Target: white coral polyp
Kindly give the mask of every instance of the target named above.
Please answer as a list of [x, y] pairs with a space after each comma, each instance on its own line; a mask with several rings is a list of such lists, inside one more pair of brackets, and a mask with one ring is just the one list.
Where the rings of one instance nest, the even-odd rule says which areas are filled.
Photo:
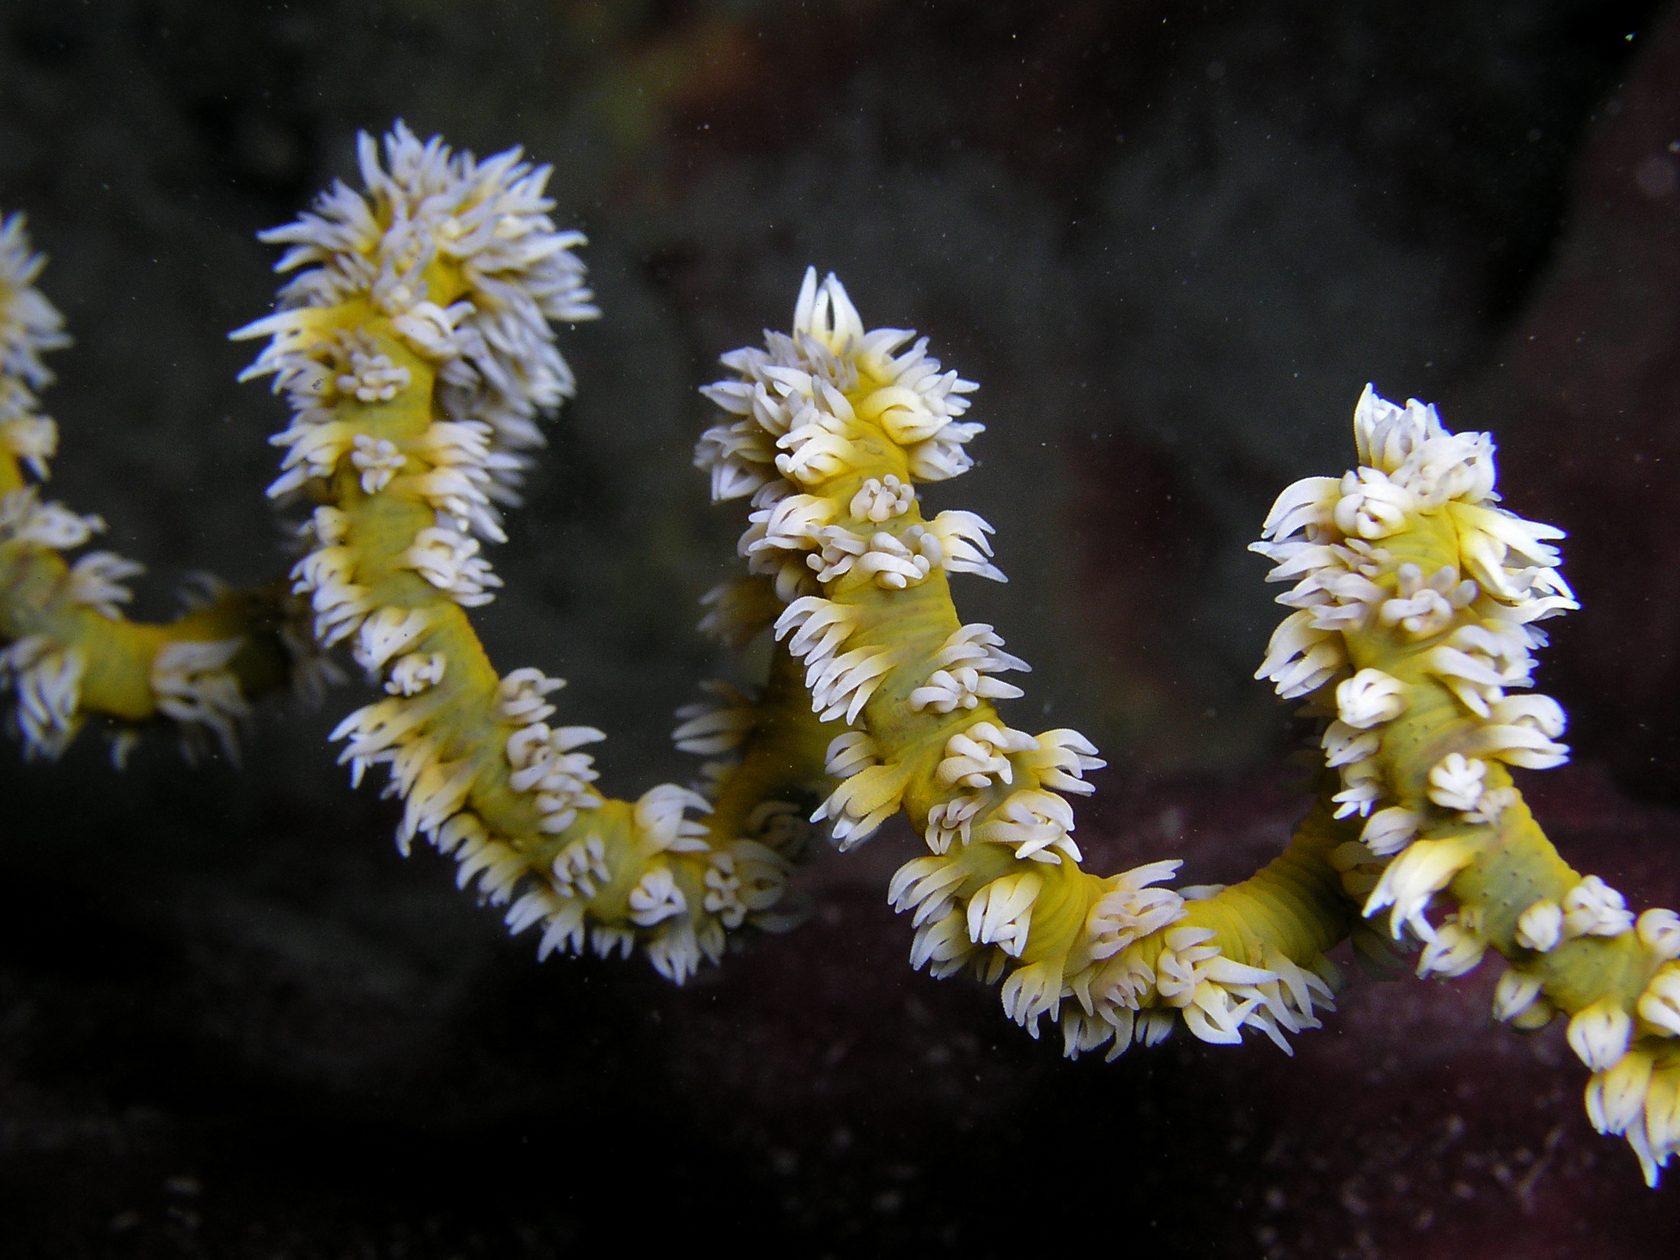
[[1363, 730], [1391, 721], [1402, 713], [1406, 706], [1406, 689], [1404, 684], [1392, 676], [1374, 668], [1365, 668], [1337, 686], [1336, 697], [1339, 719], [1350, 727]]

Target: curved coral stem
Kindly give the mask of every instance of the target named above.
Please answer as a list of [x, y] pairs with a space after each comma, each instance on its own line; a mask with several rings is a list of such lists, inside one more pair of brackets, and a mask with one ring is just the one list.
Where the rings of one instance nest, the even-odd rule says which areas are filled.
[[981, 427], [963, 420], [974, 385], [941, 368], [908, 331], [866, 328], [837, 279], [810, 272], [796, 304], [793, 331], [723, 357], [733, 375], [705, 390], [725, 415], [701, 440], [697, 461], [711, 472], [715, 498], [753, 494], [753, 511], [739, 549], [786, 603], [775, 629], [804, 667], [814, 710], [853, 726], [829, 747], [829, 770], [840, 782], [819, 811], [842, 847], [861, 841], [902, 810], [931, 851], [900, 869], [888, 896], [917, 928], [911, 960], [942, 975], [967, 965], [997, 981], [1010, 1017], [1034, 1031], [1045, 1015], [1060, 1021], [1069, 1053], [1159, 1039], [1179, 1020], [1207, 1041], [1235, 1041], [1245, 1025], [1274, 1038], [1315, 1024], [1314, 1009], [1329, 1002], [1323, 951], [1345, 932], [1350, 915], [1328, 855], [1344, 838], [1310, 820], [1287, 854], [1255, 877], [1198, 904], [1157, 886], [1178, 864], [1158, 863], [1106, 878], [1082, 871], [1069, 798], [1092, 790], [1085, 774], [1103, 764], [1086, 738], [1071, 729], [1032, 734], [1009, 727], [994, 704], [1022, 694], [998, 675], [1026, 669], [989, 625], [960, 623], [946, 576], [964, 572], [1002, 580], [991, 560], [990, 525], [972, 513], [952, 510], [924, 518], [915, 485], [955, 477], [969, 465], [964, 447]]
[[[1359, 840], [1336, 855], [1351, 893], [1367, 894], [1366, 915], [1385, 915], [1392, 935], [1423, 941], [1420, 974], [1463, 975], [1491, 948], [1512, 961], [1495, 992], [1495, 1015], [1525, 1029], [1540, 1028], [1561, 1013], [1569, 1018], [1569, 1043], [1593, 1074], [1587, 1094], [1589, 1116], [1601, 1131], [1626, 1135], [1650, 1181], [1680, 1143], [1680, 1070], [1674, 1066], [1680, 1017], [1680, 921], [1670, 910], [1650, 909], [1636, 920], [1618, 892], [1568, 866], [1538, 826], [1512, 781], [1510, 768], [1545, 769], [1566, 760], [1563, 710], [1553, 699], [1531, 692], [1534, 651], [1547, 640], [1538, 623], [1577, 606], [1558, 570], [1560, 531], [1499, 508], [1490, 436], [1448, 432], [1433, 409], [1414, 400], [1397, 407], [1367, 389], [1353, 417], [1360, 467], [1340, 478], [1306, 478], [1280, 495], [1256, 549], [1276, 562], [1273, 579], [1294, 583], [1280, 601], [1296, 610], [1279, 627], [1261, 674], [1320, 714], [1324, 762], [1338, 777], [1337, 814], [1362, 820]], [[1438, 895], [1452, 908], [1432, 916]]]
[[728, 930], [786, 924], [782, 902], [801, 836], [786, 824], [792, 803], [822, 776], [813, 721], [776, 686], [739, 729], [743, 754], [715, 783], [718, 805], [690, 789], [661, 783], [631, 802], [603, 796], [588, 746], [604, 737], [595, 727], [551, 725], [559, 681], [531, 668], [499, 675], [481, 645], [466, 610], [489, 603], [499, 582], [481, 548], [502, 539], [499, 506], [514, 502], [527, 451], [542, 440], [534, 423], [571, 393], [571, 374], [555, 347], [552, 323], [596, 314], [574, 249], [583, 239], [550, 223], [546, 168], [532, 169], [515, 150], [485, 160], [416, 138], [399, 124], [381, 145], [363, 135], [359, 153], [365, 192], [337, 185], [300, 221], [264, 235], [291, 248], [278, 267], [299, 270], [282, 292], [282, 309], [234, 335], [272, 338], [247, 375], [272, 375], [291, 406], [292, 423], [273, 440], [286, 451], [271, 496], [316, 503], [302, 532], [309, 550], [293, 569], [294, 589], [312, 602], [314, 636], [324, 648], [344, 641], [386, 696], [354, 712], [335, 731], [356, 780], [372, 765], [389, 767], [389, 791], [405, 800], [399, 846], [420, 834], [459, 861], [459, 882], [504, 905], [511, 931], [540, 928], [540, 953], [643, 949], [659, 972], [679, 982], [721, 953]]
[[39, 490], [57, 447], [57, 426], [41, 412], [34, 392], [53, 379], [39, 355], [68, 343], [59, 313], [32, 284], [44, 261], [31, 251], [20, 216], [0, 217], [0, 646], [0, 683], [17, 694], [14, 719], [28, 755], [58, 756], [90, 717], [106, 721], [119, 762], [144, 723], [171, 722], [192, 755], [211, 737], [230, 758], [237, 755], [236, 733], [253, 697], [309, 675], [310, 665], [291, 632], [288, 595], [281, 584], [238, 591], [213, 586], [170, 622], [130, 621], [120, 609], [132, 597], [126, 582], [143, 571], [141, 565], [106, 551], [83, 550], [105, 523], [42, 498]]

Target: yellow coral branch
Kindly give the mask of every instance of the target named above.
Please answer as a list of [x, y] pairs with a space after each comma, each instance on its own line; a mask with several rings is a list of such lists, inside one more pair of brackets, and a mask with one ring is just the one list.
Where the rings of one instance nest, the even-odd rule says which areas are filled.
[[1078, 731], [1054, 730], [1035, 735], [1009, 727], [993, 703], [1022, 694], [998, 674], [1024, 668], [989, 625], [962, 625], [950, 596], [949, 572], [1003, 578], [991, 561], [990, 526], [972, 512], [950, 511], [924, 518], [914, 485], [958, 476], [970, 463], [964, 448], [981, 426], [962, 420], [974, 384], [945, 371], [907, 331], [867, 330], [838, 280], [808, 273], [796, 304], [793, 330], [723, 357], [733, 375], [705, 390], [724, 416], [701, 440], [697, 460], [711, 472], [715, 498], [753, 494], [753, 511], [739, 549], [787, 602], [776, 631], [802, 663], [814, 710], [854, 726], [829, 747], [829, 770], [840, 782], [819, 811], [842, 847], [861, 841], [902, 810], [932, 851], [900, 868], [888, 896], [917, 928], [911, 962], [943, 976], [966, 965], [1002, 985], [1005, 1010], [1033, 1033], [1046, 1015], [1061, 1023], [1068, 1053], [1159, 1039], [1179, 1020], [1204, 1040], [1232, 1043], [1249, 1026], [1287, 1047], [1283, 1034], [1316, 1025], [1314, 1010], [1330, 1002], [1324, 951], [1344, 935], [1351, 917], [1328, 854], [1347, 836], [1315, 814], [1284, 856], [1251, 879], [1197, 904], [1156, 886], [1178, 863], [1157, 863], [1105, 879], [1081, 870], [1069, 796], [1089, 793], [1085, 774], [1103, 764]]
[[[1537, 623], [1577, 606], [1557, 568], [1559, 531], [1496, 507], [1493, 445], [1488, 435], [1449, 433], [1431, 406], [1390, 404], [1368, 389], [1354, 415], [1360, 467], [1341, 478], [1308, 478], [1280, 495], [1257, 549], [1277, 563], [1272, 578], [1294, 583], [1280, 601], [1296, 609], [1280, 626], [1261, 671], [1286, 696], [1304, 696], [1324, 717], [1321, 745], [1340, 786], [1331, 799], [1341, 817], [1362, 819], [1360, 840], [1339, 855], [1352, 892], [1369, 892], [1366, 915], [1386, 913], [1391, 933], [1423, 941], [1419, 974], [1463, 975], [1491, 948], [1512, 962], [1495, 992], [1495, 1015], [1524, 1029], [1542, 1028], [1559, 1013], [1569, 1017], [1568, 1041], [1593, 1075], [1587, 1091], [1588, 1113], [1600, 1131], [1626, 1135], [1651, 1183], [1679, 1143], [1680, 919], [1667, 909], [1648, 910], [1636, 920], [1617, 891], [1569, 867], [1534, 821], [1507, 768], [1543, 769], [1565, 761], [1563, 709], [1551, 698], [1530, 692], [1535, 649], [1547, 641]], [[1454, 907], [1442, 917], [1429, 917], [1438, 895]]]
[[714, 785], [720, 809], [694, 791], [664, 783], [627, 802], [602, 796], [588, 746], [604, 737], [594, 727], [550, 725], [558, 681], [530, 668], [497, 674], [465, 612], [490, 601], [498, 582], [481, 545], [502, 540], [498, 505], [512, 501], [526, 451], [541, 440], [533, 422], [571, 392], [571, 375], [555, 348], [551, 322], [595, 316], [574, 247], [582, 237], [554, 229], [543, 190], [548, 170], [530, 168], [514, 150], [483, 161], [417, 139], [399, 124], [380, 146], [364, 135], [359, 153], [365, 193], [338, 185], [298, 222], [264, 235], [291, 248], [278, 266], [299, 271], [282, 292], [282, 309], [234, 335], [272, 338], [246, 375], [271, 375], [290, 403], [293, 421], [274, 441], [286, 451], [271, 496], [317, 503], [303, 531], [309, 550], [292, 571], [296, 591], [310, 599], [319, 644], [345, 643], [387, 694], [350, 715], [334, 733], [357, 781], [369, 766], [388, 766], [391, 791], [405, 800], [400, 847], [421, 834], [459, 862], [459, 881], [503, 905], [511, 931], [541, 927], [539, 953], [643, 949], [659, 972], [681, 983], [704, 960], [717, 961], [729, 929], [786, 924], [781, 902], [802, 835], [787, 819], [822, 771], [816, 724], [785, 680], [734, 725], [703, 719], [688, 738], [704, 744], [728, 732], [742, 753]]
[[190, 755], [211, 735], [229, 757], [236, 756], [236, 726], [247, 714], [249, 698], [291, 682], [307, 667], [289, 633], [286, 591], [278, 585], [239, 592], [213, 587], [180, 616], [166, 623], [140, 623], [123, 617], [120, 607], [131, 599], [127, 584], [143, 567], [107, 551], [86, 551], [74, 560], [67, 558], [104, 529], [104, 522], [42, 498], [38, 488], [57, 449], [57, 427], [39, 408], [34, 392], [53, 379], [39, 356], [67, 343], [59, 313], [32, 284], [44, 263], [29, 247], [20, 215], [0, 219], [0, 646], [0, 684], [17, 694], [14, 719], [28, 755], [57, 756], [91, 716], [108, 720], [119, 762], [142, 724], [163, 719], [175, 723]]
[[[1316, 718], [1325, 779], [1283, 854], [1229, 888], [1172, 891], [1172, 859], [1102, 877], [1081, 868], [1072, 803], [1103, 763], [1078, 731], [1012, 729], [998, 706], [1022, 693], [1001, 675], [1027, 670], [989, 625], [960, 621], [947, 578], [961, 572], [1000, 580], [984, 519], [965, 511], [924, 515], [916, 486], [961, 475], [979, 425], [965, 419], [974, 384], [942, 369], [912, 332], [866, 328], [838, 279], [806, 274], [790, 331], [723, 357], [730, 375], [704, 391], [722, 414], [697, 451], [718, 499], [753, 497], [739, 549], [753, 577], [714, 592], [706, 622], [734, 647], [773, 625], [777, 641], [761, 695], [713, 683], [707, 700], [682, 712], [678, 747], [708, 758], [705, 795], [668, 783], [621, 801], [595, 789], [594, 727], [550, 725], [560, 681], [531, 668], [498, 674], [467, 616], [500, 586], [482, 546], [496, 542], [542, 418], [573, 389], [550, 325], [596, 315], [571, 234], [548, 221], [547, 174], [511, 151], [481, 162], [397, 126], [382, 145], [361, 137], [362, 193], [338, 184], [297, 222], [264, 235], [287, 248], [280, 310], [235, 335], [270, 339], [246, 376], [271, 375], [291, 408], [273, 498], [310, 504], [290, 593], [308, 598], [318, 645], [345, 644], [384, 693], [338, 726], [353, 778], [382, 765], [404, 806], [398, 844], [425, 836], [521, 930], [541, 927], [540, 953], [642, 949], [658, 971], [680, 983], [737, 928], [787, 926], [789, 877], [807, 841], [802, 796], [827, 792], [815, 815], [845, 849], [903, 813], [929, 850], [898, 868], [887, 896], [915, 927], [911, 962], [941, 976], [967, 967], [1000, 986], [1006, 1013], [1035, 1034], [1046, 1015], [1060, 1025], [1067, 1054], [1156, 1042], [1179, 1026], [1214, 1044], [1258, 1031], [1283, 1048], [1332, 1004], [1328, 949], [1383, 917], [1392, 937], [1420, 941], [1419, 974], [1462, 975], [1492, 949], [1512, 962], [1495, 992], [1495, 1015], [1530, 1030], [1567, 1015], [1569, 1045], [1592, 1073], [1585, 1104], [1597, 1128], [1627, 1137], [1650, 1182], [1680, 1144], [1680, 916], [1660, 908], [1634, 916], [1618, 893], [1559, 856], [1518, 794], [1510, 772], [1564, 761], [1562, 708], [1529, 690], [1544, 619], [1575, 607], [1553, 544], [1562, 534], [1497, 507], [1491, 438], [1449, 432], [1423, 403], [1396, 407], [1367, 390], [1355, 413], [1356, 469], [1300, 481], [1280, 495], [1257, 547], [1290, 590], [1259, 674]], [[129, 727], [162, 716], [230, 743], [246, 697], [296, 669], [277, 591], [217, 595], [171, 624], [139, 625], [119, 614], [137, 566], [101, 551], [66, 560], [103, 526], [39, 496], [58, 437], [34, 396], [51, 378], [39, 356], [64, 342], [60, 317], [32, 285], [40, 267], [16, 217], [0, 221], [0, 662], [28, 752], [57, 753], [92, 712]]]

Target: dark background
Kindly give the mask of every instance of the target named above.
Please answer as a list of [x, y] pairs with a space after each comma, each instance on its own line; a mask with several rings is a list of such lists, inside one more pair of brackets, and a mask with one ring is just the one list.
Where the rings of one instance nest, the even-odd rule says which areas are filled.
[[[1036, 667], [1017, 725], [1078, 725], [1112, 760], [1078, 836], [1098, 869], [1187, 853], [1191, 881], [1238, 877], [1279, 845], [1298, 806], [1280, 772], [1288, 716], [1250, 676], [1278, 615], [1246, 544], [1284, 483], [1348, 466], [1350, 410], [1363, 384], [1439, 402], [1449, 425], [1495, 432], [1509, 506], [1569, 529], [1566, 570], [1585, 607], [1559, 626], [1539, 682], [1572, 712], [1576, 763], [1533, 783], [1535, 809], [1569, 857], [1647, 904], [1680, 901], [1675, 768], [1680, 762], [1680, 590], [1673, 559], [1680, 510], [1680, 18], [1652, 3], [1059, 4], [373, 2], [362, 4], [11, 0], [0, 9], [0, 208], [24, 210], [76, 339], [45, 402], [64, 434], [53, 493], [110, 523], [106, 543], [152, 566], [143, 608], [162, 615], [187, 571], [256, 582], [286, 562], [268, 504], [280, 403], [234, 377], [253, 352], [224, 334], [269, 309], [273, 252], [252, 239], [353, 169], [353, 135], [399, 118], [484, 155], [516, 143], [555, 169], [556, 218], [582, 224], [605, 320], [562, 337], [581, 384], [496, 562], [509, 588], [481, 621], [496, 660], [568, 675], [565, 719], [607, 726], [606, 787], [625, 795], [689, 770], [666, 749], [667, 713], [721, 664], [683, 611], [728, 570], [736, 525], [688, 465], [716, 355], [786, 322], [805, 263], [839, 271], [869, 323], [921, 328], [948, 365], [979, 381], [977, 469], [929, 497], [991, 519], [1008, 587], [960, 590], [965, 620], [992, 620]], [[1680, 1215], [1673, 1188], [1647, 1193], [1628, 1151], [1591, 1133], [1560, 1032], [1518, 1038], [1487, 1019], [1491, 972], [1454, 985], [1355, 981], [1337, 1018], [1285, 1060], [1267, 1044], [1212, 1050], [1184, 1039], [1113, 1065], [1065, 1062], [1003, 1021], [991, 990], [913, 975], [883, 888], [913, 841], [895, 833], [811, 870], [812, 922], [674, 990], [637, 963], [548, 962], [455, 892], [435, 855], [395, 856], [390, 804], [348, 788], [323, 735], [362, 693], [349, 687], [318, 714], [273, 713], [252, 732], [242, 766], [184, 767], [161, 737], [118, 776], [88, 736], [57, 766], [0, 761], [0, 1247], [9, 1256], [549, 1256], [572, 1246], [791, 1247], [797, 1255], [1150, 1247], [1158, 1254], [1672, 1256]]]

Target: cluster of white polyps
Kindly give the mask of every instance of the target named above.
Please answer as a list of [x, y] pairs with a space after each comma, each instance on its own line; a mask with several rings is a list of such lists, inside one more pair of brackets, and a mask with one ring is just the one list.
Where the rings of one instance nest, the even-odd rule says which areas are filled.
[[1111, 1061], [1134, 1044], [1156, 1045], [1180, 1023], [1199, 1040], [1214, 1044], [1238, 1044], [1246, 1030], [1260, 1032], [1286, 1053], [1293, 1053], [1287, 1036], [1320, 1027], [1317, 1011], [1334, 1009], [1332, 990], [1324, 976], [1293, 961], [1278, 948], [1262, 943], [1252, 964], [1225, 954], [1210, 928], [1182, 922], [1187, 912], [1184, 897], [1170, 889], [1150, 886], [1175, 874], [1178, 861], [1161, 861], [1107, 878], [1087, 920], [1082, 952], [1087, 961], [1063, 980], [1066, 994], [1074, 998], [1060, 1014], [1065, 1050], [1069, 1057], [1105, 1047]]
[[[1559, 529], [1528, 521], [1496, 506], [1493, 445], [1487, 433], [1451, 434], [1432, 408], [1414, 400], [1399, 408], [1366, 388], [1353, 418], [1361, 466], [1341, 477], [1308, 477], [1283, 491], [1254, 549], [1276, 563], [1268, 579], [1293, 583], [1278, 602], [1295, 609], [1276, 630], [1257, 676], [1272, 681], [1283, 698], [1310, 696], [1328, 717], [1321, 741], [1327, 765], [1341, 775], [1338, 818], [1356, 814], [1368, 819], [1362, 838], [1375, 855], [1387, 857], [1404, 849], [1418, 832], [1422, 803], [1390, 800], [1381, 752], [1384, 730], [1409, 708], [1413, 684], [1399, 677], [1429, 677], [1454, 693], [1472, 730], [1429, 772], [1429, 804], [1466, 814], [1496, 814], [1503, 801], [1483, 791], [1487, 760], [1535, 769], [1565, 761], [1562, 708], [1545, 696], [1507, 694], [1531, 685], [1535, 649], [1547, 640], [1536, 622], [1577, 606], [1557, 569]], [[1387, 634], [1392, 657], [1354, 669], [1347, 644]], [[1398, 922], [1424, 923], [1417, 897], [1396, 906]], [[1396, 864], [1393, 879], [1405, 883], [1408, 866]], [[1441, 864], [1432, 863], [1427, 883], [1433, 883]]]
[[63, 330], [63, 316], [33, 284], [45, 264], [45, 258], [32, 250], [22, 214], [0, 215], [0, 381], [12, 382], [0, 390], [37, 390], [51, 383], [53, 375], [40, 358], [43, 353], [68, 345], [70, 339]]
[[986, 570], [985, 524], [969, 512], [928, 523], [929, 538], [897, 538], [883, 529], [864, 533], [828, 528], [848, 510], [863, 522], [879, 524], [904, 514], [912, 496], [909, 485], [894, 473], [852, 496], [849, 504], [831, 503], [818, 492], [824, 483], [858, 466], [861, 457], [854, 445], [861, 421], [877, 428], [904, 450], [909, 478], [927, 483], [955, 477], [972, 465], [964, 447], [984, 426], [960, 421], [976, 384], [946, 370], [927, 351], [927, 340], [905, 329], [866, 329], [839, 280], [831, 274], [819, 284], [814, 267], [805, 272], [790, 333], [766, 331], [764, 347], [744, 347], [721, 357], [734, 376], [701, 389], [726, 415], [699, 440], [694, 462], [711, 476], [713, 499], [721, 501], [753, 494], [753, 511], [739, 547], [753, 571], [774, 574], [784, 599], [814, 588], [807, 570], [841, 562], [914, 583], [930, 564]]
[[[307, 312], [363, 300], [389, 318], [410, 348], [441, 365], [442, 401], [449, 417], [488, 423], [499, 445], [518, 452], [543, 442], [535, 421], [573, 392], [573, 375], [556, 347], [549, 323], [588, 320], [599, 315], [573, 247], [583, 243], [581, 232], [557, 230], [548, 216], [554, 202], [543, 194], [552, 168], [530, 166], [516, 147], [481, 161], [468, 152], [454, 152], [437, 137], [422, 143], [400, 120], [380, 143], [365, 132], [357, 140], [363, 192], [338, 182], [294, 223], [262, 233], [262, 241], [289, 246], [276, 270], [304, 269], [280, 291], [282, 310], [235, 335], [274, 337], [247, 375], [278, 374], [277, 386], [286, 385], [295, 350], [308, 348], [316, 322]], [[430, 289], [438, 263], [458, 271], [461, 292], [443, 295]], [[379, 387], [378, 364], [355, 375], [358, 393]]]
[[[365, 192], [338, 183], [295, 223], [263, 233], [262, 240], [290, 246], [276, 270], [303, 269], [280, 291], [281, 310], [235, 332], [235, 338], [272, 338], [244, 376], [272, 375], [291, 406], [293, 423], [273, 440], [287, 451], [270, 495], [287, 496], [350, 460], [364, 494], [378, 494], [401, 476], [404, 489], [436, 512], [435, 526], [415, 539], [405, 562], [452, 600], [467, 606], [488, 602], [497, 581], [478, 545], [504, 539], [496, 504], [515, 503], [526, 451], [542, 442], [535, 421], [572, 393], [572, 376], [557, 348], [550, 321], [595, 318], [583, 265], [573, 251], [582, 234], [555, 229], [544, 189], [551, 168], [531, 168], [516, 148], [481, 162], [434, 139], [422, 143], [399, 121], [381, 145], [363, 133], [358, 150]], [[423, 434], [400, 443], [363, 429], [348, 404], [388, 403], [409, 389], [411, 373], [376, 346], [365, 329], [380, 318], [406, 350], [437, 366], [436, 419]], [[318, 632], [328, 644], [350, 633], [363, 612], [348, 576], [320, 570], [298, 577], [316, 604]]]

